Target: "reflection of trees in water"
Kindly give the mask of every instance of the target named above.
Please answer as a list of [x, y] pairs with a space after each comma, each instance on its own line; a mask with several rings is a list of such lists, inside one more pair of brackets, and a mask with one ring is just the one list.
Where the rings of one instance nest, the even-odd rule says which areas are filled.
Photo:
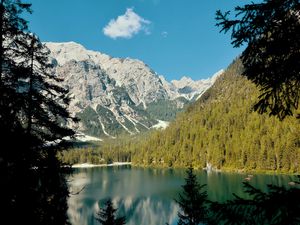
[[[142, 169], [138, 168], [132, 169], [124, 168], [105, 168], [83, 169], [75, 170], [73, 175], [70, 179], [69, 177], [71, 192], [75, 193], [85, 186], [85, 189], [77, 195], [72, 195], [69, 199], [69, 215], [72, 225], [94, 225], [98, 224], [94, 217], [99, 209], [99, 206], [103, 206], [108, 197], [112, 199], [115, 207], [117, 207], [119, 215], [125, 215], [129, 225], [134, 224], [164, 224], [168, 221], [170, 225], [177, 217], [178, 205], [172, 200], [176, 197], [184, 180], [184, 170], [162, 170], [156, 169], [154, 172], [150, 169]], [[201, 184], [207, 184], [208, 200], [223, 202], [234, 197], [231, 193], [235, 193], [242, 197], [245, 197], [242, 183], [249, 174], [223, 173], [219, 173], [213, 172], [208, 174], [204, 171], [195, 171]], [[291, 176], [265, 175], [256, 175], [254, 174], [249, 182], [255, 187], [265, 190], [267, 184], [284, 185], [295, 179]]]
[[224, 202], [230, 200], [234, 198], [233, 193], [234, 193], [241, 197], [245, 197], [249, 196], [244, 192], [242, 182], [250, 175], [251, 177], [250, 184], [257, 188], [261, 189], [263, 191], [267, 191], [267, 185], [271, 184], [279, 186], [288, 186], [288, 183], [296, 179], [294, 176], [282, 175], [252, 174], [254, 175], [243, 173], [231, 173], [213, 172], [206, 175], [205, 173], [201, 175], [198, 174], [199, 182], [207, 184], [208, 199], [213, 201]]
[[75, 170], [73, 175], [70, 179], [70, 188], [73, 193], [85, 186], [85, 189], [77, 195], [72, 195], [69, 199], [69, 213], [70, 220], [73, 225], [92, 225], [97, 223], [94, 217], [99, 208], [103, 206], [108, 197], [112, 199], [114, 206], [118, 208], [119, 215], [125, 215], [127, 220], [127, 224], [151, 224], [164, 224], [169, 221], [170, 225], [177, 215], [178, 207], [176, 203], [171, 199], [176, 196], [177, 191], [180, 187], [181, 181], [176, 175], [169, 176], [169, 170], [164, 171], [158, 170], [153, 171], [149, 169], [135, 169], [133, 173], [130, 168], [117, 168], [105, 168], [83, 169]]
[[[132, 197], [118, 198], [120, 197], [114, 197], [112, 200], [115, 207], [118, 207], [117, 216], [126, 216], [127, 225], [133, 225], [137, 224], [144, 225], [151, 225], [164, 224], [167, 222], [171, 224], [176, 220], [177, 216], [177, 212], [179, 208], [175, 202], [166, 200], [162, 200], [158, 198], [145, 197], [136, 199]], [[105, 198], [99, 200], [93, 199], [87, 199], [83, 198], [78, 196], [71, 196], [69, 203], [69, 214], [70, 220], [73, 225], [95, 225], [99, 223], [94, 219], [96, 213], [100, 207], [103, 207], [107, 199]]]
[[[85, 189], [81, 189], [87, 186], [90, 182], [90, 180], [89, 176], [87, 176], [86, 172], [82, 172], [78, 173], [74, 173], [72, 176], [68, 177], [69, 185], [69, 187], [71, 195], [68, 200], [68, 207], [69, 205], [68, 212], [69, 218], [72, 225], [79, 225], [79, 224], [83, 225], [87, 225], [89, 224], [86, 218], [81, 215], [88, 215], [89, 210], [87, 205], [88, 203], [89, 202], [85, 200]], [[76, 194], [74, 196], [74, 193], [78, 193]], [[77, 192], [80, 191], [80, 193]]]

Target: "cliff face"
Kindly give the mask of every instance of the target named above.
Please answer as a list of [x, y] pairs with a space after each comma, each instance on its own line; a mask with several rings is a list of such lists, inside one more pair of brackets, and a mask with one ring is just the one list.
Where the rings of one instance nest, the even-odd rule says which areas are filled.
[[215, 78], [219, 73], [210, 79], [195, 81], [189, 78], [185, 77], [178, 81], [169, 82], [157, 74], [142, 61], [128, 58], [123, 59], [119, 58], [113, 58], [107, 55], [98, 52], [87, 50], [79, 44], [72, 42], [66, 43], [45, 43], [51, 52], [52, 60], [55, 66], [56, 73], [60, 76], [64, 78], [64, 85], [69, 88], [73, 99], [70, 105], [70, 111], [77, 115], [81, 120], [77, 129], [92, 136], [115, 136], [123, 132], [130, 133], [138, 133], [151, 128], [154, 125], [160, 120], [170, 120], [188, 103], [194, 100], [198, 97], [213, 84]]

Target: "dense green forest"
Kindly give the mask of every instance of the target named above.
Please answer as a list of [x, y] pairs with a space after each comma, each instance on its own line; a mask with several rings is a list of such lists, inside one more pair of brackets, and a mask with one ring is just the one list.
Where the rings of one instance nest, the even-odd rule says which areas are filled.
[[121, 135], [117, 140], [113, 139], [106, 139], [102, 142], [75, 143], [73, 148], [69, 149], [63, 151], [58, 153], [58, 158], [65, 163], [70, 165], [86, 163], [97, 164], [109, 164], [115, 162], [131, 162], [131, 152], [132, 146], [130, 145], [136, 142], [136, 137], [131, 137], [127, 135]]
[[289, 118], [284, 121], [279, 121], [277, 118], [266, 115], [260, 115], [252, 110], [259, 93], [255, 85], [240, 75], [243, 69], [241, 62], [237, 59], [206, 93], [193, 105], [188, 108], [186, 112], [181, 114], [177, 118], [165, 131], [153, 133], [146, 141], [141, 143], [135, 147], [132, 160], [136, 164], [150, 166], [164, 166], [187, 167], [191, 162], [194, 167], [203, 168], [209, 163], [215, 168], [220, 169], [255, 170], [267, 170], [285, 172], [300, 172], [299, 162], [300, 156], [299, 151], [300, 147], [299, 136], [300, 125], [298, 120], [294, 118]]
[[105, 147], [103, 151], [101, 147], [95, 148], [77, 148], [71, 149], [64, 151], [58, 153], [58, 157], [65, 163], [72, 165], [77, 164], [88, 163], [100, 165], [98, 164], [110, 164], [114, 162], [131, 162], [131, 152], [129, 151], [120, 150], [116, 149], [111, 151], [108, 149], [109, 147], [105, 145]]
[[185, 112], [178, 115], [176, 119], [165, 131], [155, 131], [139, 136], [124, 137], [120, 139], [105, 141], [100, 146], [87, 150], [74, 150], [64, 154], [62, 158], [69, 163], [86, 162], [128, 161], [132, 161], [134, 165], [149, 166], [178, 167], [187, 167], [191, 164], [197, 168], [203, 168], [210, 164], [214, 169], [233, 170], [240, 170], [273, 171], [295, 173], [300, 171], [300, 151], [300, 121], [293, 117], [287, 118], [283, 121], [265, 114], [261, 115], [252, 110], [259, 93], [254, 84], [241, 75], [243, 68], [240, 61], [236, 60], [215, 83], [197, 102], [189, 107]]

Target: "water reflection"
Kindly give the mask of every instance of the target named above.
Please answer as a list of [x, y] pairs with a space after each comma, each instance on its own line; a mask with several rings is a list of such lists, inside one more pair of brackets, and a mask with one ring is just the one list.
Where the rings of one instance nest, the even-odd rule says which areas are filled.
[[[134, 198], [130, 197], [124, 198], [115, 197], [113, 200], [113, 204], [119, 207], [118, 211], [120, 215], [126, 215], [127, 222], [126, 224], [132, 225], [139, 224], [143, 225], [144, 224], [152, 225], [169, 223], [170, 224], [175, 223], [177, 214], [178, 206], [174, 202], [161, 200], [149, 197], [147, 198]], [[106, 200], [107, 199], [100, 199], [100, 200], [88, 203], [87, 199], [83, 199], [77, 198], [72, 197], [69, 202], [69, 214], [72, 225], [92, 225], [97, 223], [94, 219], [94, 217], [99, 208], [103, 206]], [[85, 200], [85, 205], [82, 204]]]
[[126, 215], [127, 224], [132, 225], [137, 224], [144, 225], [165, 224], [167, 221], [170, 225], [176, 221], [178, 206], [173, 200], [182, 181], [175, 177], [172, 179], [165, 179], [171, 175], [170, 171], [142, 169], [131, 169], [131, 167], [113, 167], [108, 168], [99, 168], [77, 169], [71, 179], [70, 186], [71, 192], [76, 192], [84, 187], [84, 190], [77, 195], [72, 195], [69, 199], [69, 212], [70, 222], [74, 225], [93, 225], [98, 223], [94, 218], [99, 208], [103, 206], [106, 200], [110, 197], [115, 205], [120, 209], [118, 211], [120, 215]]
[[[76, 195], [72, 195], [69, 199], [69, 212], [70, 222], [74, 225], [93, 225], [98, 223], [95, 219], [96, 212], [103, 206], [107, 198], [111, 198], [115, 206], [119, 208], [119, 215], [125, 215], [127, 219], [127, 224], [132, 225], [137, 224], [141, 225], [164, 224], [176, 224], [178, 207], [174, 200], [181, 190], [181, 186], [184, 182], [185, 170], [131, 168], [130, 166], [123, 166], [121, 167], [76, 169], [73, 176], [70, 179], [70, 188], [72, 193], [76, 193], [84, 187], [83, 191]], [[217, 201], [223, 201], [232, 198], [232, 192], [244, 197], [242, 187], [242, 183], [247, 175], [243, 174], [209, 173], [209, 174], [204, 171], [198, 171], [197, 174], [201, 184], [207, 184], [208, 196], [210, 200]], [[249, 182], [256, 187], [266, 189], [266, 184], [286, 185], [295, 178], [288, 176], [254, 175]]]

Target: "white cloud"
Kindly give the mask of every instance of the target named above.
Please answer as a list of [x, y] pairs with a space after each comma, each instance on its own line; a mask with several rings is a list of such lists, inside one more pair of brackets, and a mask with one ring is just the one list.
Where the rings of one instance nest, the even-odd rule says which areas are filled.
[[118, 19], [112, 19], [103, 29], [104, 34], [109, 37], [114, 39], [119, 38], [130, 38], [141, 31], [145, 31], [145, 34], [150, 34], [150, 32], [147, 26], [151, 23], [151, 22], [143, 18], [134, 12], [132, 8], [127, 8], [127, 9], [124, 15], [121, 15], [116, 18]]

